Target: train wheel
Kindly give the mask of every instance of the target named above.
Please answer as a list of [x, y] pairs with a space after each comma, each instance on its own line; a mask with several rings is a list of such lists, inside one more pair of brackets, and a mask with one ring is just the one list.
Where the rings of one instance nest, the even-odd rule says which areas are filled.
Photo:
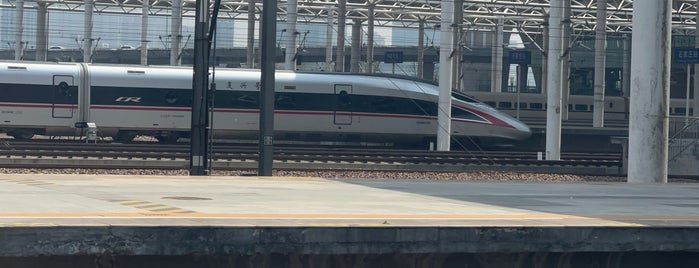
[[127, 143], [132, 142], [136, 135], [135, 133], [127, 131], [119, 131], [115, 137], [114, 136], [114, 141], [116, 142]]
[[29, 129], [17, 129], [19, 130], [14, 130], [6, 132], [8, 133], [6, 134], [13, 137], [16, 139], [21, 140], [25, 140], [32, 139], [35, 134], [35, 132], [33, 130]]

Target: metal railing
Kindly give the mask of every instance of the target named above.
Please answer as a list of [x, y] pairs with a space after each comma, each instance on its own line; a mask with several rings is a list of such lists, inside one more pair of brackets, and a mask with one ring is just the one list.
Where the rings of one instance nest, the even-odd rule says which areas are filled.
[[673, 161], [682, 155], [693, 151], [688, 151], [690, 148], [694, 148], [699, 140], [699, 117], [681, 117], [671, 116], [669, 122], [669, 133], [670, 137], [668, 143], [668, 157], [669, 161]]

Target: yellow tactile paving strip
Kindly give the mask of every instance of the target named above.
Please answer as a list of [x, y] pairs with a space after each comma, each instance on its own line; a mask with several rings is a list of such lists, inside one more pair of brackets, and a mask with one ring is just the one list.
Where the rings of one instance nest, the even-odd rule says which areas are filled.
[[131, 207], [146, 210], [154, 213], [165, 214], [188, 214], [195, 213], [195, 211], [188, 210], [176, 207], [139, 200], [111, 200], [112, 202]]

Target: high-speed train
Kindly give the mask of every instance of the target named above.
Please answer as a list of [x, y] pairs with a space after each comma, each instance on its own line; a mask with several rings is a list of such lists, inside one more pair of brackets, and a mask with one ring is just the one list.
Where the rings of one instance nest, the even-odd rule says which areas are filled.
[[[126, 142], [138, 135], [151, 135], [162, 141], [174, 141], [181, 137], [188, 137], [191, 125], [190, 116], [192, 101], [192, 67], [107, 65], [78, 63], [40, 63], [8, 61], [0, 63], [0, 130], [17, 139], [27, 139], [37, 135], [81, 135], [83, 130], [75, 127], [77, 122], [95, 122], [101, 137], [111, 137], [118, 141]], [[345, 141], [388, 142], [406, 144], [436, 140], [438, 87], [434, 85], [397, 77], [326, 73], [304, 73], [278, 70], [275, 75], [275, 140]], [[259, 127], [260, 70], [228, 69], [215, 69], [215, 87], [211, 127], [215, 138], [257, 139]], [[451, 137], [485, 142], [492, 140], [523, 140], [532, 133], [527, 125], [482, 103], [464, 96], [453, 96]]]

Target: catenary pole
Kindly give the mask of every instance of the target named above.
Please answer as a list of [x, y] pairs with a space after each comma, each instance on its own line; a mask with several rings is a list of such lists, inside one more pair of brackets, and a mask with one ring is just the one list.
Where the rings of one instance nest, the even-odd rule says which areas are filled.
[[437, 150], [442, 151], [450, 151], [451, 129], [451, 107], [452, 63], [454, 16], [454, 1], [442, 1], [441, 14], [439, 60], [440, 58], [439, 69], [439, 89], [438, 112]]
[[259, 120], [260, 132], [259, 142], [258, 175], [263, 176], [272, 176], [273, 162], [274, 107], [275, 81], [275, 56], [276, 49], [275, 45], [276, 21], [276, 16], [277, 4], [275, 0], [263, 0], [262, 29], [262, 34], [261, 38], [262, 42], [261, 78], [260, 93], [260, 116]]
[[546, 132], [546, 160], [560, 160], [561, 126], [561, 72], [562, 40], [562, 26], [563, 0], [554, 0], [549, 3], [551, 3], [549, 19], [547, 65], [547, 109]]
[[192, 101], [190, 153], [190, 175], [208, 175], [209, 171], [208, 164], [208, 144], [207, 140], [208, 136], [208, 100], [209, 44], [207, 36], [209, 23], [209, 0], [196, 0], [195, 28], [193, 78], [193, 96]]

